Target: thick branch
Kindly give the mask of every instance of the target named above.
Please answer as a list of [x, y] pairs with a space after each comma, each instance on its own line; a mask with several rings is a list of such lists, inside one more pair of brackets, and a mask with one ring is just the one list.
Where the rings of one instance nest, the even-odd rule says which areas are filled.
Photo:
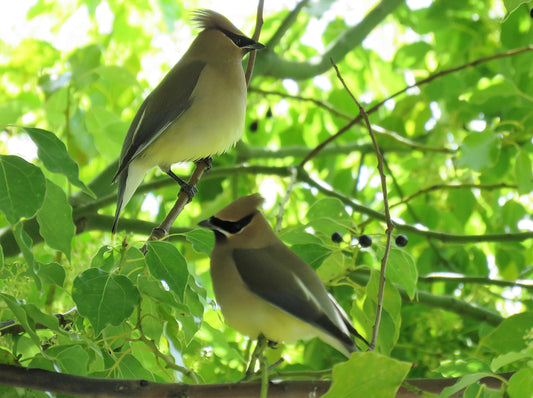
[[[201, 398], [208, 398], [212, 397], [225, 398], [258, 397], [260, 390], [260, 382], [225, 384], [196, 385], [172, 383], [157, 383], [144, 380], [131, 380], [92, 378], [58, 373], [40, 369], [33, 369], [8, 365], [0, 364], [0, 383], [6, 385], [50, 392], [86, 398], [120, 398], [124, 397], [133, 398], [176, 397]], [[307, 398], [311, 396], [318, 397], [323, 395], [328, 389], [332, 382], [325, 380], [294, 380], [292, 381], [271, 382], [269, 386], [269, 398]], [[437, 393], [441, 392], [444, 388], [455, 384], [459, 378], [441, 379], [417, 379], [407, 380], [408, 384], [422, 391]], [[502, 382], [499, 378], [508, 379], [512, 376], [512, 372], [495, 375], [500, 378], [491, 377], [483, 378], [480, 382], [490, 388], [501, 389]], [[401, 387], [395, 397], [400, 398], [418, 397], [420, 395]]]
[[315, 62], [306, 61], [302, 62], [286, 60], [269, 49], [258, 54], [256, 64], [256, 73], [260, 75], [265, 75], [280, 78], [289, 78], [297, 80], [301, 80], [308, 79], [321, 74], [330, 69], [330, 59], [337, 63], [343, 60], [346, 54], [361, 44], [371, 31], [399, 6], [405, 2], [402, 0], [382, 0], [377, 6], [372, 9], [360, 23], [348, 29], [333, 42], [329, 46], [326, 52]]
[[[395, 222], [395, 228], [404, 233], [411, 233], [448, 243], [510, 242], [521, 242], [533, 238], [533, 231], [513, 233], [482, 234], [474, 235], [453, 234], [439, 231], [420, 229], [412, 225]], [[95, 214], [98, 210], [116, 201], [116, 193], [99, 199], [99, 205], [90, 204], [91, 212], [85, 207], [83, 212], [77, 213], [76, 208], [73, 215], [75, 223], [78, 227], [77, 233], [92, 230], [109, 230], [113, 217]], [[384, 214], [362, 204], [354, 199], [326, 187], [319, 182], [311, 178], [306, 171], [298, 167], [297, 181], [308, 184], [329, 197], [335, 197], [355, 211], [380, 221], [385, 221]], [[231, 167], [213, 169], [203, 180], [230, 176], [263, 174], [289, 178], [291, 174], [291, 167], [285, 167], [239, 165]], [[14, 256], [20, 252], [10, 229], [5, 227], [0, 233], [0, 241], [6, 257]], [[35, 245], [43, 240], [39, 233], [39, 225], [35, 219], [23, 221], [24, 229], [30, 236]], [[171, 179], [164, 177], [140, 186], [136, 193], [146, 192], [159, 187], [175, 184]], [[131, 230], [140, 233], [147, 234], [145, 229], [154, 224], [145, 222], [125, 219], [121, 221], [122, 229], [131, 226]], [[189, 229], [171, 228], [170, 233], [183, 233]]]

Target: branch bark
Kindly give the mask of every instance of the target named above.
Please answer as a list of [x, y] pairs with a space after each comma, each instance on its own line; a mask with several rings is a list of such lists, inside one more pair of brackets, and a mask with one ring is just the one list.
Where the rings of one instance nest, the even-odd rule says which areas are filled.
[[368, 34], [399, 6], [404, 3], [404, 0], [382, 0], [378, 5], [371, 10], [359, 24], [348, 29], [333, 42], [328, 47], [325, 53], [315, 62], [306, 61], [302, 62], [288, 60], [269, 49], [257, 55], [256, 74], [263, 75], [279, 78], [288, 78], [296, 80], [301, 80], [308, 79], [321, 74], [330, 69], [330, 58], [336, 63], [342, 61], [346, 54], [361, 44]]
[[[258, 396], [260, 391], [260, 382], [225, 384], [195, 385], [172, 383], [157, 383], [144, 380], [131, 380], [92, 378], [58, 373], [45, 370], [20, 367], [10, 365], [0, 364], [0, 384], [74, 396], [82, 398], [151, 398], [172, 397], [205, 398], [215, 397], [220, 398], [240, 398]], [[269, 388], [269, 398], [306, 398], [311, 396], [320, 397], [329, 389], [331, 382], [326, 380], [295, 380], [271, 382]], [[446, 387], [453, 385], [457, 382], [459, 378], [441, 379], [414, 379], [405, 381], [411, 386], [420, 391], [439, 393]], [[480, 382], [490, 388], [497, 389], [502, 388], [502, 382], [499, 378], [508, 380], [514, 373], [510, 372], [496, 375], [500, 378], [491, 377], [482, 378]], [[419, 397], [419, 394], [405, 388], [401, 386], [395, 397], [404, 398]]]

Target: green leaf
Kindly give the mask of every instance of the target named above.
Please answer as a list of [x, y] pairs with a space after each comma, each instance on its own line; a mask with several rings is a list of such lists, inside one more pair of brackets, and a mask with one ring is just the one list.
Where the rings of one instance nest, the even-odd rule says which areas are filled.
[[527, 369], [522, 369], [517, 372], [513, 374], [509, 381], [507, 392], [510, 398], [529, 398], [533, 396], [533, 368], [525, 368]]
[[140, 275], [137, 284], [140, 291], [143, 295], [146, 295], [156, 301], [167, 305], [175, 307], [182, 308], [182, 304], [176, 300], [177, 296], [164, 288], [160, 281], [155, 279], [152, 275]]
[[72, 240], [75, 234], [75, 228], [72, 217], [72, 208], [69, 204], [66, 196], [63, 190], [48, 179], [46, 180], [47, 188], [45, 198], [43, 205], [37, 214], [37, 219], [40, 227], [39, 229], [40, 233], [49, 247], [62, 251], [70, 262]]
[[46, 184], [44, 176], [41, 170], [37, 167], [17, 156], [5, 155], [0, 155], [0, 209], [5, 215], [9, 223], [13, 225], [23, 218], [32, 218], [41, 207], [45, 197], [46, 188]]
[[457, 383], [452, 386], [444, 388], [440, 394], [439, 398], [444, 398], [448, 397], [465, 388], [475, 383], [481, 379], [492, 375], [489, 373], [476, 373], [474, 374], [470, 374], [460, 378]]
[[504, 21], [512, 14], [517, 11], [517, 10], [521, 5], [526, 4], [526, 5], [531, 4], [531, 0], [503, 0], [504, 5], [507, 12], [505, 16]]
[[480, 343], [500, 353], [505, 353], [513, 351], [519, 352], [527, 347], [528, 341], [528, 337], [531, 332], [533, 323], [533, 312], [526, 312], [514, 315], [504, 320], [494, 331], [484, 338], [482, 339]]
[[124, 135], [128, 128], [128, 124], [120, 119], [120, 116], [104, 107], [100, 106], [94, 106], [86, 116], [85, 121], [87, 127], [93, 134], [96, 146], [101, 154], [110, 161], [114, 160], [121, 149]]
[[334, 366], [332, 374], [333, 380], [330, 388], [323, 398], [357, 398], [361, 397], [384, 398], [394, 397], [397, 391], [410, 369], [411, 364], [403, 362], [372, 352], [357, 352], [352, 354], [349, 360], [343, 363]]
[[520, 150], [516, 156], [515, 165], [515, 173], [518, 189], [519, 194], [523, 195], [527, 195], [533, 191], [533, 169], [531, 160], [528, 153], [524, 150]]
[[41, 311], [38, 307], [33, 304], [27, 304], [23, 306], [23, 307], [29, 317], [35, 322], [39, 323], [43, 325], [47, 328], [53, 331], [58, 332], [62, 332], [59, 327], [59, 323], [58, 318], [52, 315], [46, 314]]
[[79, 313], [89, 319], [95, 330], [95, 334], [99, 334], [104, 327], [110, 324], [116, 326], [128, 318], [139, 303], [140, 299], [140, 295], [137, 289], [127, 277], [106, 272], [96, 268], [91, 268], [76, 277], [73, 283], [72, 293], [72, 297], [78, 307]]
[[494, 166], [498, 161], [501, 144], [501, 139], [493, 132], [489, 130], [480, 133], [474, 132], [471, 133], [466, 136], [461, 145], [461, 150], [459, 158], [459, 166], [468, 167], [476, 171], [481, 171], [487, 168]]
[[62, 287], [64, 283], [66, 276], [65, 270], [60, 264], [53, 262], [44, 264], [39, 262], [38, 265], [37, 274], [43, 283], [52, 284]]
[[[388, 280], [403, 287], [411, 300], [413, 299], [416, 291], [416, 287], [418, 279], [418, 271], [411, 255], [404, 250], [398, 249], [393, 247], [390, 251], [388, 261], [387, 263], [386, 276]], [[380, 248], [378, 251], [378, 258], [382, 257], [384, 250]]]
[[97, 44], [90, 44], [83, 47], [79, 47], [71, 53], [68, 59], [71, 68], [74, 85], [80, 88], [95, 81], [98, 77], [93, 72], [101, 64], [102, 52], [100, 46]]
[[115, 252], [111, 246], [106, 245], [101, 247], [100, 248], [96, 255], [92, 258], [91, 263], [91, 268], [99, 268], [105, 271], [110, 271], [114, 268], [115, 264]]
[[24, 229], [22, 223], [17, 223], [12, 229], [14, 238], [28, 265], [30, 274], [34, 280], [36, 284], [37, 289], [41, 290], [42, 287], [41, 282], [37, 274], [37, 267], [32, 250], [32, 239]]
[[522, 360], [527, 358], [531, 358], [532, 354], [525, 352], [509, 352], [501, 355], [493, 359], [490, 366], [493, 372], [497, 372], [501, 368], [511, 363]]
[[51, 358], [54, 359], [59, 366], [62, 372], [69, 374], [81, 376], [86, 376], [88, 370], [89, 356], [85, 349], [80, 345], [76, 344], [70, 345], [61, 345], [52, 347], [46, 350], [46, 355]]
[[[402, 300], [398, 291], [391, 282], [387, 280], [385, 286], [382, 307], [383, 305], [382, 319], [378, 336], [377, 347], [382, 354], [389, 354], [396, 343], [398, 341], [401, 323]], [[363, 316], [359, 316], [356, 306], [352, 306], [351, 314], [358, 323], [360, 318], [362, 323], [366, 320], [371, 322], [362, 326], [369, 332], [372, 327], [375, 315], [375, 311], [377, 306], [377, 298], [379, 287], [379, 279], [380, 273], [374, 270], [366, 287], [366, 291], [367, 297], [364, 303]], [[369, 333], [364, 335], [370, 335]]]
[[38, 148], [38, 155], [44, 165], [50, 172], [62, 174], [66, 176], [70, 183], [79, 188], [84, 192], [94, 198], [96, 197], [92, 191], [79, 179], [79, 170], [78, 165], [70, 156], [64, 143], [56, 137], [56, 135], [49, 131], [37, 128], [24, 127], [24, 129], [30, 136]]
[[296, 244], [291, 247], [292, 250], [306, 262], [314, 269], [316, 270], [323, 262], [332, 252], [330, 249], [325, 247], [321, 245], [313, 244]]
[[128, 379], [141, 379], [155, 381], [154, 377], [139, 360], [130, 354], [126, 354], [121, 356], [121, 360], [117, 362], [115, 372], [117, 378]]
[[316, 236], [305, 231], [306, 226], [297, 226], [284, 229], [278, 236], [285, 243], [289, 245], [302, 244], [309, 244], [322, 245], [322, 240]]
[[203, 253], [209, 255], [211, 252], [214, 245], [214, 235], [211, 231], [204, 229], [197, 228], [185, 234], [187, 240], [191, 243], [194, 250], [199, 253]]
[[314, 203], [308, 211], [306, 217], [309, 221], [307, 226], [311, 227], [318, 232], [330, 236], [341, 228], [344, 229], [352, 227], [353, 221], [346, 211], [343, 203], [339, 199], [333, 198], [325, 198]]
[[156, 278], [166, 282], [170, 289], [182, 300], [184, 299], [184, 294], [189, 274], [186, 260], [176, 247], [167, 242], [152, 241], [154, 242], [148, 242], [148, 251], [146, 255], [146, 261], [151, 274]]
[[15, 298], [9, 295], [0, 292], [0, 298], [3, 299], [6, 304], [15, 317], [18, 322], [29, 335], [31, 339], [36, 346], [40, 347], [40, 339], [36, 332], [35, 325], [32, 319], [28, 317], [27, 313], [24, 309], [23, 304], [21, 303]]
[[[453, 215], [458, 222], [463, 226], [466, 225], [473, 212], [475, 206], [477, 202], [475, 197], [471, 190], [463, 189], [457, 189], [449, 192], [448, 194], [447, 201], [446, 201], [451, 215]], [[439, 214], [439, 221], [441, 221], [441, 214]]]

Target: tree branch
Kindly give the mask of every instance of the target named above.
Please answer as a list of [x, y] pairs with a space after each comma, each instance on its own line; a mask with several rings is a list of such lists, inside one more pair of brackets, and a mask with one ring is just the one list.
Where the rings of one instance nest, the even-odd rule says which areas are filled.
[[[533, 231], [513, 233], [501, 233], [470, 235], [456, 234], [419, 228], [413, 225], [396, 222], [395, 227], [397, 231], [414, 234], [448, 243], [512, 242], [521, 242], [533, 238]], [[99, 209], [111, 204], [116, 200], [116, 193], [99, 199], [99, 206], [88, 205], [91, 211], [86, 208], [78, 214], [75, 208], [73, 215], [74, 221], [78, 228], [77, 233], [93, 230], [109, 230], [113, 217], [96, 214]], [[385, 221], [384, 214], [362, 204], [356, 200], [336, 191], [329, 189], [322, 183], [313, 179], [303, 168], [297, 167], [297, 181], [305, 183], [327, 196], [338, 198], [342, 203], [356, 211], [378, 221]], [[281, 177], [290, 177], [290, 167], [282, 167], [251, 165], [238, 165], [233, 167], [221, 167], [212, 170], [204, 178], [205, 180], [230, 176], [253, 174], [273, 175]], [[20, 251], [10, 228], [3, 228], [0, 232], [0, 241], [6, 257], [17, 255]], [[123, 219], [121, 222], [122, 228], [147, 235], [147, 228], [153, 228], [153, 223], [144, 221]], [[44, 240], [39, 233], [39, 226], [35, 218], [23, 221], [24, 230], [29, 234], [33, 241], [34, 245]], [[142, 185], [138, 188], [137, 193], [147, 192], [159, 187], [175, 184], [170, 178], [162, 178]], [[169, 232], [174, 235], [186, 232], [191, 228], [172, 228]], [[173, 237], [173, 239], [181, 239], [178, 237]]]
[[261, 75], [298, 80], [308, 79], [321, 74], [330, 69], [330, 59], [337, 63], [343, 60], [346, 54], [361, 44], [371, 31], [399, 6], [404, 3], [404, 0], [382, 0], [379, 4], [372, 9], [359, 24], [348, 29], [333, 42], [328, 47], [327, 51], [315, 62], [303, 62], [286, 60], [279, 55], [268, 49], [259, 54], [257, 58], [256, 73]]
[[348, 87], [342, 77], [336, 64], [331, 59], [331, 62], [336, 72], [338, 78], [347, 92], [355, 103], [359, 110], [359, 114], [363, 117], [374, 147], [377, 159], [377, 166], [380, 178], [381, 186], [383, 197], [384, 214], [386, 223], [386, 243], [383, 256], [381, 262], [380, 277], [377, 298], [377, 305], [375, 319], [373, 327], [372, 339], [368, 348], [372, 351], [375, 350], [376, 346], [381, 318], [385, 284], [385, 276], [387, 263], [391, 247], [392, 232], [394, 228], [390, 214], [388, 200], [388, 193], [386, 183], [386, 177], [384, 173], [383, 162], [383, 158], [370, 124], [367, 113]]
[[[77, 376], [65, 374], [39, 369], [0, 364], [0, 383], [5, 385], [69, 395], [84, 398], [124, 398], [174, 397], [207, 398], [211, 397], [224, 398], [239, 398], [259, 396], [260, 390], [260, 382], [243, 382], [231, 384], [220, 384], [198, 385], [175, 383], [158, 383], [145, 380], [108, 379]], [[329, 388], [331, 381], [325, 380], [295, 380], [271, 382], [269, 386], [269, 398], [306, 398], [311, 396], [318, 397], [323, 395]], [[405, 382], [421, 391], [439, 393], [446, 387], [454, 385], [460, 378], [444, 378], [440, 379], [412, 379]], [[508, 380], [514, 372], [508, 372], [484, 378], [479, 381], [489, 388], [498, 389], [502, 388], [502, 380]], [[411, 398], [419, 395], [401, 386], [396, 395], [397, 398]]]
[[533, 283], [528, 283], [516, 281], [493, 279], [485, 277], [467, 276], [461, 274], [449, 273], [440, 273], [436, 274], [431, 274], [424, 276], [419, 276], [417, 281], [424, 283], [429, 283], [429, 284], [438, 282], [468, 284], [478, 284], [491, 286], [508, 287], [518, 287], [530, 290], [533, 290]]
[[[367, 112], [368, 115], [372, 114], [380, 108], [387, 101], [415, 87], [419, 87], [445, 75], [452, 73], [487, 62], [497, 59], [513, 56], [533, 50], [533, 45], [529, 45], [529, 46], [513, 49], [503, 53], [496, 54], [491, 56], [480, 58], [471, 62], [461, 65], [457, 67], [441, 71], [431, 75], [430, 76], [404, 88], [371, 107]], [[302, 166], [319, 153], [322, 149], [347, 131], [354, 125], [361, 122], [362, 118], [360, 114], [344, 126], [336, 133], [325, 140], [311, 151], [299, 165]]]

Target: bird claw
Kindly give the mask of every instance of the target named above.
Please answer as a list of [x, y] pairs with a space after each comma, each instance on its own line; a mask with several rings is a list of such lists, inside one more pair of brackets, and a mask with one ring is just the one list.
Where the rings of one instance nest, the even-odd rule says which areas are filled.
[[207, 157], [195, 161], [194, 163], [197, 165], [201, 164], [199, 163], [204, 163], [206, 167], [204, 171], [206, 173], [211, 170], [212, 166], [213, 158], [211, 157]]
[[183, 192], [187, 195], [188, 199], [187, 203], [190, 203], [195, 195], [198, 193], [198, 189], [193, 185], [185, 184], [186, 185], [182, 185], [179, 193], [178, 196]]

